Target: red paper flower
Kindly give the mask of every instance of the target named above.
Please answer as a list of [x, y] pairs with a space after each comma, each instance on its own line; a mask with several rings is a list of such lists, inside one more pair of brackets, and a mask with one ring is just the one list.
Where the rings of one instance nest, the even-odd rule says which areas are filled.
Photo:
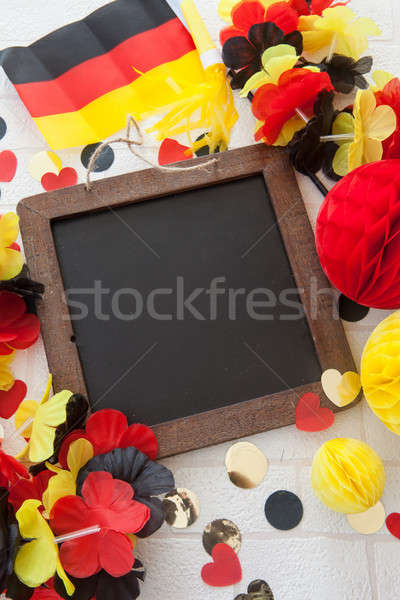
[[5, 419], [9, 419], [17, 410], [20, 404], [25, 397], [27, 392], [27, 386], [23, 381], [19, 380], [15, 380], [14, 383], [10, 389], [6, 391], [4, 390], [0, 390], [0, 417]]
[[256, 140], [265, 139], [266, 143], [273, 144], [276, 140], [283, 126], [288, 120], [296, 115], [296, 107], [308, 116], [313, 115], [313, 107], [319, 93], [323, 90], [333, 90], [333, 86], [327, 73], [312, 72], [307, 69], [292, 69], [283, 73], [279, 79], [278, 85], [267, 84], [258, 89], [254, 96], [252, 107], [253, 112], [257, 119], [265, 123], [256, 133]]
[[84, 437], [92, 443], [95, 455], [104, 454], [116, 448], [125, 448], [132, 446], [136, 448], [145, 454], [152, 460], [156, 458], [158, 451], [158, 446], [156, 437], [150, 428], [141, 424], [134, 424], [128, 427], [127, 419], [125, 415], [118, 410], [110, 409], [105, 409], [94, 413], [90, 416], [86, 423], [86, 430], [81, 433], [75, 431], [65, 438], [60, 451], [59, 458], [60, 463], [66, 468], [66, 458], [69, 446], [74, 440], [80, 437]]
[[383, 159], [396, 159], [400, 158], [400, 78], [394, 78], [386, 84], [382, 91], [380, 91], [375, 94], [377, 102], [377, 106], [384, 105], [388, 105], [393, 109], [396, 114], [397, 120], [397, 127], [394, 133], [390, 137], [383, 141], [383, 147], [384, 151], [383, 155]]
[[133, 500], [133, 491], [129, 483], [113, 478], [111, 474], [103, 471], [89, 473], [82, 487], [82, 498], [78, 496], [67, 496], [58, 500], [54, 506], [50, 516], [52, 529], [58, 535], [67, 533], [97, 525], [101, 527], [101, 532], [65, 542], [61, 545], [60, 552], [61, 561], [66, 571], [75, 577], [84, 578], [95, 574], [103, 569], [114, 577], [120, 577], [128, 573], [132, 568], [134, 561], [131, 542], [125, 534], [139, 532], [150, 518], [150, 511], [148, 507]]
[[220, 33], [220, 40], [222, 47], [227, 40], [233, 37], [247, 37], [250, 29], [253, 25], [265, 22], [273, 22], [282, 30], [285, 35], [297, 29], [298, 23], [298, 14], [286, 1], [273, 3], [269, 8], [265, 8], [262, 3], [255, 0], [243, 0], [233, 8], [231, 15], [233, 25], [224, 29]]
[[349, 3], [350, 0], [345, 1], [341, 2], [336, 2], [333, 0], [312, 0], [311, 4], [304, 0], [290, 0], [289, 5], [300, 15], [308, 15], [312, 14], [317, 15], [321, 15], [324, 10], [331, 7], [344, 6]]
[[25, 301], [18, 295], [8, 291], [2, 291], [0, 294], [0, 355], [10, 354], [15, 349], [26, 349], [35, 343], [39, 336], [40, 330], [40, 322], [36, 315], [27, 313], [27, 307]]
[[13, 457], [4, 452], [1, 448], [1, 441], [0, 444], [0, 473], [7, 481], [13, 485], [17, 483], [21, 477], [29, 479], [29, 474], [25, 466]]
[[9, 493], [9, 501], [14, 508], [15, 512], [20, 508], [25, 500], [30, 499], [36, 499], [41, 501], [43, 494], [46, 490], [48, 485], [49, 479], [55, 475], [55, 473], [46, 469], [35, 476], [31, 480], [21, 479], [14, 484]]
[[316, 230], [316, 245], [322, 268], [334, 286], [350, 299], [365, 306], [382, 309], [400, 309], [400, 160], [383, 160], [359, 167], [347, 175], [329, 192], [322, 205], [318, 216]]

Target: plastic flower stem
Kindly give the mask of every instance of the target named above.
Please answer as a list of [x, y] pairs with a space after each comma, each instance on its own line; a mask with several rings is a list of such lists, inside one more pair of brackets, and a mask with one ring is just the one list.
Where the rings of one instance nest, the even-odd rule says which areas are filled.
[[53, 540], [55, 544], [60, 544], [64, 542], [72, 540], [91, 535], [98, 533], [102, 529], [97, 525], [89, 527], [56, 537]]
[[29, 417], [16, 431], [15, 429], [14, 435], [20, 435], [33, 423], [34, 419], [33, 417]]
[[295, 110], [298, 116], [306, 123], [310, 122], [309, 121], [309, 119], [304, 113], [301, 109], [297, 108]]
[[354, 134], [352, 133], [342, 133], [344, 134], [339, 134], [325, 135], [320, 137], [320, 141], [324, 142], [333, 141], [350, 141], [354, 140]]
[[327, 62], [330, 63], [332, 59], [336, 47], [337, 41], [337, 34], [335, 33], [332, 39], [331, 45], [330, 46], [329, 53], [327, 58]]

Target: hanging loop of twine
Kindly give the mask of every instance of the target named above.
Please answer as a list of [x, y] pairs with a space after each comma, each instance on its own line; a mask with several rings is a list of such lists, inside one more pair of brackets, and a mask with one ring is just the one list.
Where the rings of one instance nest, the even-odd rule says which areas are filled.
[[[154, 148], [156, 147], [144, 146], [144, 140], [142, 131], [138, 123], [132, 116], [128, 116], [126, 133], [125, 137], [121, 137], [106, 141], [99, 145], [91, 157], [87, 168], [86, 185], [87, 191], [91, 191], [93, 184], [91, 180], [91, 175], [94, 169], [97, 160], [102, 151], [109, 145], [117, 143], [126, 143], [131, 153], [150, 166], [160, 171], [173, 172], [181, 172], [197, 170], [204, 168], [217, 162], [217, 158], [212, 158], [205, 162], [192, 166], [185, 167], [169, 166], [160, 165], [145, 157], [138, 151], [137, 147], [148, 148]], [[133, 126], [137, 135], [137, 139], [131, 137]]]

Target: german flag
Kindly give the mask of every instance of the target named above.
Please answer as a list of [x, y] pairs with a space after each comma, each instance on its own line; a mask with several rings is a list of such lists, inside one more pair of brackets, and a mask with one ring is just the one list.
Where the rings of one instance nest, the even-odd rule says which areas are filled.
[[140, 120], [173, 103], [177, 95], [187, 86], [204, 81], [204, 71], [191, 36], [164, 0], [116, 0], [94, 12], [84, 19], [57, 30], [27, 47], [11, 47], [0, 52], [0, 63], [51, 148], [59, 149], [84, 145], [100, 141], [124, 127], [128, 113]]

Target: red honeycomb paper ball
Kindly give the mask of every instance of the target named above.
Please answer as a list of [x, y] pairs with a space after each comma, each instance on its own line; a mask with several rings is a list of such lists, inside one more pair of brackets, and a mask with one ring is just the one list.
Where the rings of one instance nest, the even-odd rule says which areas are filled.
[[357, 303], [373, 308], [386, 309], [400, 309], [400, 160], [385, 160], [362, 166], [348, 174], [327, 195], [322, 205], [317, 219], [316, 236], [317, 250], [322, 267], [328, 278], [335, 287], [346, 296]]

